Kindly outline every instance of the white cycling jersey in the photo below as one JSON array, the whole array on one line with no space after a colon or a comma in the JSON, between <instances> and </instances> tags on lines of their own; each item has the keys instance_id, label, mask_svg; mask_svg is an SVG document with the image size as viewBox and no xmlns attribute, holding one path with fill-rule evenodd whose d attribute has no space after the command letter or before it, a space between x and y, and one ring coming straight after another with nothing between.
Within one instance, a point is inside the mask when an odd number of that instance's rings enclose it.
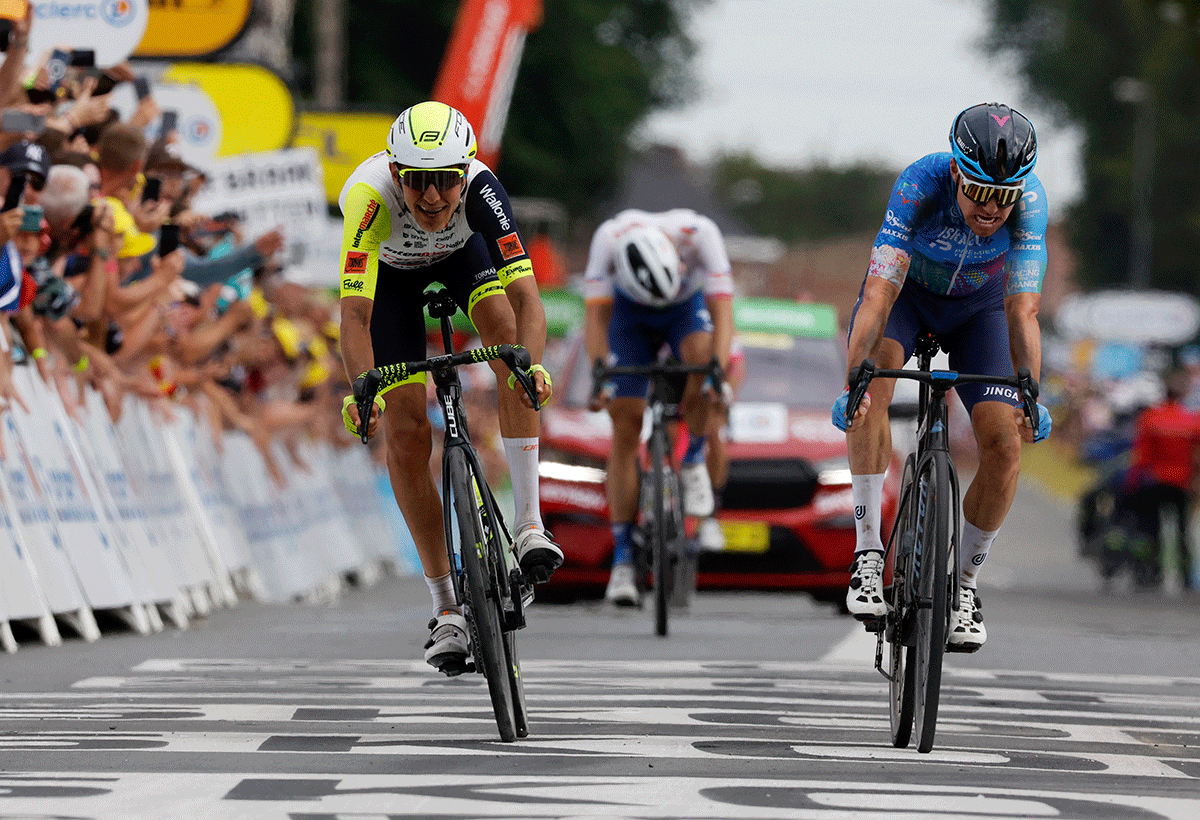
<instances>
[{"instance_id":1,"label":"white cycling jersey","mask_svg":"<svg viewBox=\"0 0 1200 820\"><path fill-rule=\"evenodd\" d=\"M616 258L622 236L633 227L648 225L658 227L673 241L685 270L680 291L673 304L682 303L702 289L706 296L732 296L733 291L730 264L721 232L711 218L683 208L659 213L652 213L634 209L625 210L602 223L593 235L585 274L584 293L586 299L611 299L615 290ZM622 292L624 296L637 301L633 296Z\"/></svg>"}]
</instances>

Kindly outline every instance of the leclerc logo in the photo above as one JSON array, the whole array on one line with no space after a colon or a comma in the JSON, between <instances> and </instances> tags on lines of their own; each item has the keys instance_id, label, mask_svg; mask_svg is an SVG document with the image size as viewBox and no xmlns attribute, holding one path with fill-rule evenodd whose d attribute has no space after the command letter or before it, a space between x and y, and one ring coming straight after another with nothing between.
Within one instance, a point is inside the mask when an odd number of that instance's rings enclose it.
<instances>
[{"instance_id":1,"label":"leclerc logo","mask_svg":"<svg viewBox=\"0 0 1200 820\"><path fill-rule=\"evenodd\" d=\"M192 117L185 121L182 131L185 137L194 144L201 145L209 141L212 136L213 130L212 125L206 117L197 115Z\"/></svg>"},{"instance_id":2,"label":"leclerc logo","mask_svg":"<svg viewBox=\"0 0 1200 820\"><path fill-rule=\"evenodd\" d=\"M73 3L51 2L39 3L35 5L35 16L40 19L52 19L56 18L67 19L101 19L115 27L123 27L135 18L133 0L100 0L100 3Z\"/></svg>"}]
</instances>

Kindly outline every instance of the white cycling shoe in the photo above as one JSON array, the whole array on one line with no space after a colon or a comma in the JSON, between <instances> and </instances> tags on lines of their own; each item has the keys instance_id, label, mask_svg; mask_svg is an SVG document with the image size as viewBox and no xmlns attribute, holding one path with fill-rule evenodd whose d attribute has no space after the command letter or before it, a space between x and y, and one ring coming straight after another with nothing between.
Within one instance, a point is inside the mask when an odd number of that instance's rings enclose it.
<instances>
[{"instance_id":1,"label":"white cycling shoe","mask_svg":"<svg viewBox=\"0 0 1200 820\"><path fill-rule=\"evenodd\" d=\"M606 601L617 606L626 607L640 607L640 594L637 587L634 568L631 564L615 564L612 568L605 596Z\"/></svg>"},{"instance_id":2,"label":"white cycling shoe","mask_svg":"<svg viewBox=\"0 0 1200 820\"><path fill-rule=\"evenodd\" d=\"M430 620L428 627L431 631L430 637L425 646L424 661L448 676L454 676L473 670L473 666L468 660L470 652L467 624L464 617L460 613L447 610Z\"/></svg>"},{"instance_id":3,"label":"white cycling shoe","mask_svg":"<svg viewBox=\"0 0 1200 820\"><path fill-rule=\"evenodd\" d=\"M514 547L518 562L523 573L535 583L544 583L548 581L555 570L563 563L564 557L560 547L553 542L546 530L530 526L516 536Z\"/></svg>"},{"instance_id":4,"label":"white cycling shoe","mask_svg":"<svg viewBox=\"0 0 1200 820\"><path fill-rule=\"evenodd\" d=\"M953 617L947 641L947 651L958 652L976 652L986 641L987 635L981 612L981 603L976 590L960 587L958 609Z\"/></svg>"},{"instance_id":5,"label":"white cycling shoe","mask_svg":"<svg viewBox=\"0 0 1200 820\"><path fill-rule=\"evenodd\" d=\"M683 498L683 507L686 515L701 518L713 515L715 504L711 481L706 465L702 460L694 464L681 466L679 474Z\"/></svg>"},{"instance_id":6,"label":"white cycling shoe","mask_svg":"<svg viewBox=\"0 0 1200 820\"><path fill-rule=\"evenodd\" d=\"M714 517L706 517L699 522L697 533L697 541L701 549L705 551L718 552L724 550L726 545L723 528L718 520Z\"/></svg>"},{"instance_id":7,"label":"white cycling shoe","mask_svg":"<svg viewBox=\"0 0 1200 820\"><path fill-rule=\"evenodd\" d=\"M869 550L856 554L850 568L851 576L846 598L846 607L853 616L861 621L872 622L884 616L887 610L883 597L882 582L884 567L883 553L876 550Z\"/></svg>"}]
</instances>

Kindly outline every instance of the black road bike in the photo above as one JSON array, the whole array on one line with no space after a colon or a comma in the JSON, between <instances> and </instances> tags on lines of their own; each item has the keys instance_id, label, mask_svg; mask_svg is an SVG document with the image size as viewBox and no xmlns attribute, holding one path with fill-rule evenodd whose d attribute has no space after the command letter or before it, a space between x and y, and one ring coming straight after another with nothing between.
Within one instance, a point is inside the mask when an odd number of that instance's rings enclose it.
<instances>
[{"instance_id":1,"label":"black road bike","mask_svg":"<svg viewBox=\"0 0 1200 820\"><path fill-rule=\"evenodd\" d=\"M528 719L515 633L525 626L524 608L532 599L532 581L520 571L511 547L511 538L469 436L457 367L499 359L508 366L538 409L537 388L527 373L531 362L529 351L518 345L503 344L454 353L451 318L458 308L446 289L425 294L430 316L440 319L446 353L420 361L388 365L371 370L354 385L360 420L359 435L366 443L366 421L378 391L422 371L431 373L446 427L442 463L442 501L447 547L454 576L456 597L469 628L473 662L461 671L479 671L486 679L501 741L509 742L528 735Z\"/></svg>"},{"instance_id":2,"label":"black road bike","mask_svg":"<svg viewBox=\"0 0 1200 820\"><path fill-rule=\"evenodd\" d=\"M686 377L692 374L708 374L718 395L721 395L723 374L716 358L703 365L687 365L672 361L647 365L607 366L597 360L593 367L593 397L598 396L608 378L623 375L648 376L652 382L648 406L650 417L647 469L641 472L639 503L642 548L638 550L638 578L641 585L649 573L654 601L656 635L668 635L668 610L672 604L684 605L691 595L695 572L688 564L696 558L687 547L684 516L691 513L684 509L679 476L673 457L668 423L679 418L679 406Z\"/></svg>"},{"instance_id":3,"label":"black road bike","mask_svg":"<svg viewBox=\"0 0 1200 820\"><path fill-rule=\"evenodd\" d=\"M896 519L885 551L885 579L890 573L891 582L883 587L887 613L866 627L877 632L876 667L889 682L891 735L894 747L908 746L915 719L918 751L927 754L934 745L944 653L959 599L958 562L960 530L960 485L949 451L947 391L961 383L984 383L1016 389L1035 431L1038 427L1037 385L1026 368L1020 368L1015 379L929 369L940 344L932 334L919 339L915 353L919 362L917 370L877 369L869 359L851 373L847 417L853 417L872 378L906 378L920 382L917 449L906 458ZM886 669L884 665L884 642L890 645Z\"/></svg>"}]
</instances>

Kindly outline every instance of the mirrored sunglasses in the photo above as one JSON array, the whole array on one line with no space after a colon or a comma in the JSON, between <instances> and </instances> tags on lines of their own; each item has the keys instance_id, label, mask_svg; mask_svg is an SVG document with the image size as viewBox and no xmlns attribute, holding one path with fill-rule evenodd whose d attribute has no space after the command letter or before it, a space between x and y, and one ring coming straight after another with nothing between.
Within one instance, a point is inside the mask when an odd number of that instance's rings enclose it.
<instances>
[{"instance_id":1,"label":"mirrored sunglasses","mask_svg":"<svg viewBox=\"0 0 1200 820\"><path fill-rule=\"evenodd\" d=\"M1024 184L999 186L984 183L973 180L964 175L959 178L963 194L970 200L981 205L987 204L991 198L996 197L998 205L1003 208L1013 205L1020 200L1024 190Z\"/></svg>"},{"instance_id":2,"label":"mirrored sunglasses","mask_svg":"<svg viewBox=\"0 0 1200 820\"><path fill-rule=\"evenodd\" d=\"M439 191L448 191L458 186L464 179L466 171L460 168L419 169L415 168L397 168L403 185L417 191L425 191L431 184Z\"/></svg>"}]
</instances>

